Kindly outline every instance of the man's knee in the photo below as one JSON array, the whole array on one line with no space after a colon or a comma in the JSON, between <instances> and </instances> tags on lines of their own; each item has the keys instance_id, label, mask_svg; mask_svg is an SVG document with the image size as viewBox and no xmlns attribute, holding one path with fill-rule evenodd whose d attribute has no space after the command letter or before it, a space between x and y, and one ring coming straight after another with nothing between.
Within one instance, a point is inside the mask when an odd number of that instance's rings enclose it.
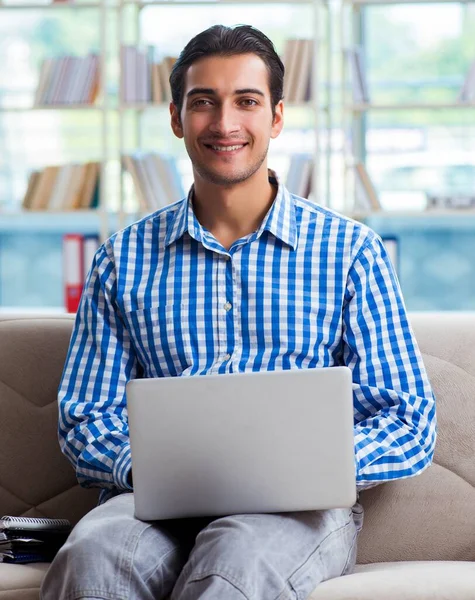
<instances>
[{"instance_id":1,"label":"man's knee","mask_svg":"<svg viewBox=\"0 0 475 600\"><path fill-rule=\"evenodd\" d=\"M203 573L199 574L194 574L187 579L185 584L179 591L179 595L177 595L177 587L172 596L172 600L195 600L197 597L204 600L209 599L224 598L227 600L249 600L251 597L251 592L243 588L243 582L236 580L231 574L215 573Z\"/></svg>"}]
</instances>

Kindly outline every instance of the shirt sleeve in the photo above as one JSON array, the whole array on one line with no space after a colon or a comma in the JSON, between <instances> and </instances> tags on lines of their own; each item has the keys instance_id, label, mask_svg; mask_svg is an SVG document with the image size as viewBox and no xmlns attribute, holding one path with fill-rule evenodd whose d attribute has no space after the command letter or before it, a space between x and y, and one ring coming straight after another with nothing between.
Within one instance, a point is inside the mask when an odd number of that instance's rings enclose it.
<instances>
[{"instance_id":1,"label":"shirt sleeve","mask_svg":"<svg viewBox=\"0 0 475 600\"><path fill-rule=\"evenodd\" d=\"M409 477L418 474L431 464L436 438L436 423L435 400L416 341L408 320L399 284L381 239L372 232L358 252L349 271L343 316L344 362L352 371L355 421L355 453L357 488L361 490L386 481Z\"/></svg>"},{"instance_id":2,"label":"shirt sleeve","mask_svg":"<svg viewBox=\"0 0 475 600\"><path fill-rule=\"evenodd\" d=\"M96 254L84 288L73 331L58 394L59 410L59 441L63 452L74 465L79 483L85 487L98 487L123 490L131 489L129 474L131 470L129 435L125 396L125 385L128 380L137 377L138 363L127 330L114 304L116 285L116 274L114 263L105 246L101 246Z\"/></svg>"}]
</instances>

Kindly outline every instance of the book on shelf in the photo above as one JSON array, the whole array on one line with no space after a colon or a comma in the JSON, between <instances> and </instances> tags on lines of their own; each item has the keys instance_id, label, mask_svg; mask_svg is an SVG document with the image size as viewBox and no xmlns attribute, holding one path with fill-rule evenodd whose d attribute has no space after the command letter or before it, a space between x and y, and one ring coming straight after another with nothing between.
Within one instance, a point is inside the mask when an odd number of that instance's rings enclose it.
<instances>
[{"instance_id":1,"label":"book on shelf","mask_svg":"<svg viewBox=\"0 0 475 600\"><path fill-rule=\"evenodd\" d=\"M314 41L310 39L288 39L285 44L282 59L285 68L284 85L284 101L288 103L301 103L308 102L311 98L312 76L314 55L313 51L314 45Z\"/></svg>"},{"instance_id":2,"label":"book on shelf","mask_svg":"<svg viewBox=\"0 0 475 600\"><path fill-rule=\"evenodd\" d=\"M72 313L77 312L84 284L92 264L94 256L100 244L99 236L95 234L67 233L62 236L63 278L64 305L67 312Z\"/></svg>"},{"instance_id":3,"label":"book on shelf","mask_svg":"<svg viewBox=\"0 0 475 600\"><path fill-rule=\"evenodd\" d=\"M77 312L81 296L84 283L84 267L83 246L84 242L81 234L68 233L63 235L62 242L63 276L64 305L67 312L72 313Z\"/></svg>"},{"instance_id":4,"label":"book on shelf","mask_svg":"<svg viewBox=\"0 0 475 600\"><path fill-rule=\"evenodd\" d=\"M308 153L302 153L298 154L293 154L291 160L286 180L286 186L289 191L298 196L308 199L311 193L312 188L313 174L314 160L312 155Z\"/></svg>"},{"instance_id":5,"label":"book on shelf","mask_svg":"<svg viewBox=\"0 0 475 600\"><path fill-rule=\"evenodd\" d=\"M28 180L27 187L22 203L22 207L25 209L29 209L31 206L31 201L33 196L33 192L37 185L41 177L41 171L32 171L29 176Z\"/></svg>"},{"instance_id":6,"label":"book on shelf","mask_svg":"<svg viewBox=\"0 0 475 600\"><path fill-rule=\"evenodd\" d=\"M459 102L471 102L475 101L475 58L469 67L462 86L459 92L457 100Z\"/></svg>"},{"instance_id":7,"label":"book on shelf","mask_svg":"<svg viewBox=\"0 0 475 600\"><path fill-rule=\"evenodd\" d=\"M29 178L26 192L22 202L22 209L39 211L46 210L64 211L95 208L99 205L100 162L89 162L84 164L71 164L48 166L41 170L36 170L31 173Z\"/></svg>"},{"instance_id":8,"label":"book on shelf","mask_svg":"<svg viewBox=\"0 0 475 600\"><path fill-rule=\"evenodd\" d=\"M155 59L156 52L154 46L148 46L144 49L131 45L122 45L120 51L120 69L121 73L120 90L121 101L125 104L132 104L161 103L171 101L171 91L169 83L169 79L176 57L166 56L160 61Z\"/></svg>"},{"instance_id":9,"label":"book on shelf","mask_svg":"<svg viewBox=\"0 0 475 600\"><path fill-rule=\"evenodd\" d=\"M54 58L49 57L42 61L38 82L34 98L34 106L49 106L79 104L92 105L96 100L99 92L100 82L99 55L92 53L84 57L67 56L67 55Z\"/></svg>"},{"instance_id":10,"label":"book on shelf","mask_svg":"<svg viewBox=\"0 0 475 600\"><path fill-rule=\"evenodd\" d=\"M30 192L29 202L30 204L28 208L32 210L45 210L54 185L55 180L59 171L59 166L46 166L43 170L37 180L35 187Z\"/></svg>"},{"instance_id":11,"label":"book on shelf","mask_svg":"<svg viewBox=\"0 0 475 600\"><path fill-rule=\"evenodd\" d=\"M354 166L355 174L355 209L365 212L370 211L379 211L382 207L375 188L366 168L362 162L358 161Z\"/></svg>"},{"instance_id":12,"label":"book on shelf","mask_svg":"<svg viewBox=\"0 0 475 600\"><path fill-rule=\"evenodd\" d=\"M289 47L288 52L284 51L284 59L287 58L288 63L284 65L285 69L284 84L285 93L284 98L288 104L295 102L295 92L299 69L302 46L299 39L289 39L286 43Z\"/></svg>"},{"instance_id":13,"label":"book on shelf","mask_svg":"<svg viewBox=\"0 0 475 600\"><path fill-rule=\"evenodd\" d=\"M160 71L162 84L162 89L164 90L165 98L165 102L171 102L172 98L171 88L169 82L169 78L174 65L177 60L177 57L169 56L165 56L163 60L159 64ZM160 100L154 100L155 102Z\"/></svg>"},{"instance_id":14,"label":"book on shelf","mask_svg":"<svg viewBox=\"0 0 475 600\"><path fill-rule=\"evenodd\" d=\"M346 50L345 52L348 65L349 76L351 89L354 103L369 103L370 100L366 75L366 71L363 54L361 47L354 47L356 48Z\"/></svg>"},{"instance_id":15,"label":"book on shelf","mask_svg":"<svg viewBox=\"0 0 475 600\"><path fill-rule=\"evenodd\" d=\"M175 158L167 154L152 152L137 151L130 154L123 155L122 160L123 168L130 174L139 204L140 210L148 212L154 211L178 200L185 196L182 181Z\"/></svg>"},{"instance_id":16,"label":"book on shelf","mask_svg":"<svg viewBox=\"0 0 475 600\"><path fill-rule=\"evenodd\" d=\"M296 84L294 102L299 103L308 102L311 97L311 88L313 64L313 59L314 41L311 39L300 40L301 50L301 57Z\"/></svg>"}]
</instances>

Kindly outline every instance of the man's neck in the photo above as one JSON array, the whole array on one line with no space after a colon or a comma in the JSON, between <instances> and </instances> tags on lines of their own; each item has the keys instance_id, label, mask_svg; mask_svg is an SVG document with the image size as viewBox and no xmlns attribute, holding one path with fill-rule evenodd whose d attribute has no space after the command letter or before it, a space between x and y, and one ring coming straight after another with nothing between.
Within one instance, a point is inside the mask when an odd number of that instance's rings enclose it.
<instances>
[{"instance_id":1,"label":"man's neck","mask_svg":"<svg viewBox=\"0 0 475 600\"><path fill-rule=\"evenodd\" d=\"M255 178L252 177L248 180L240 184L227 187L214 185L195 178L193 204L195 215L202 226L211 232L218 241L228 250L234 241L251 233L258 229L276 197L277 190L268 180L267 171Z\"/></svg>"}]
</instances>

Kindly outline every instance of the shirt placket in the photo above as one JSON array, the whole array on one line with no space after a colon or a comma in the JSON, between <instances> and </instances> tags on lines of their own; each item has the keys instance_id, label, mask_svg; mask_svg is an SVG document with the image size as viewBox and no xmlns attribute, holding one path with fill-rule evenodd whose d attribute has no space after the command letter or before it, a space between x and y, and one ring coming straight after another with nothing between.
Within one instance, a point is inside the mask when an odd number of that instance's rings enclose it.
<instances>
[{"instance_id":1,"label":"shirt placket","mask_svg":"<svg viewBox=\"0 0 475 600\"><path fill-rule=\"evenodd\" d=\"M217 308L216 312L217 316L218 332L218 353L216 357L216 366L220 369L230 361L232 355L234 342L234 326L233 319L235 298L234 297L232 271L232 262L230 256L222 254L218 259L218 273L217 280L218 284L217 295Z\"/></svg>"}]
</instances>

